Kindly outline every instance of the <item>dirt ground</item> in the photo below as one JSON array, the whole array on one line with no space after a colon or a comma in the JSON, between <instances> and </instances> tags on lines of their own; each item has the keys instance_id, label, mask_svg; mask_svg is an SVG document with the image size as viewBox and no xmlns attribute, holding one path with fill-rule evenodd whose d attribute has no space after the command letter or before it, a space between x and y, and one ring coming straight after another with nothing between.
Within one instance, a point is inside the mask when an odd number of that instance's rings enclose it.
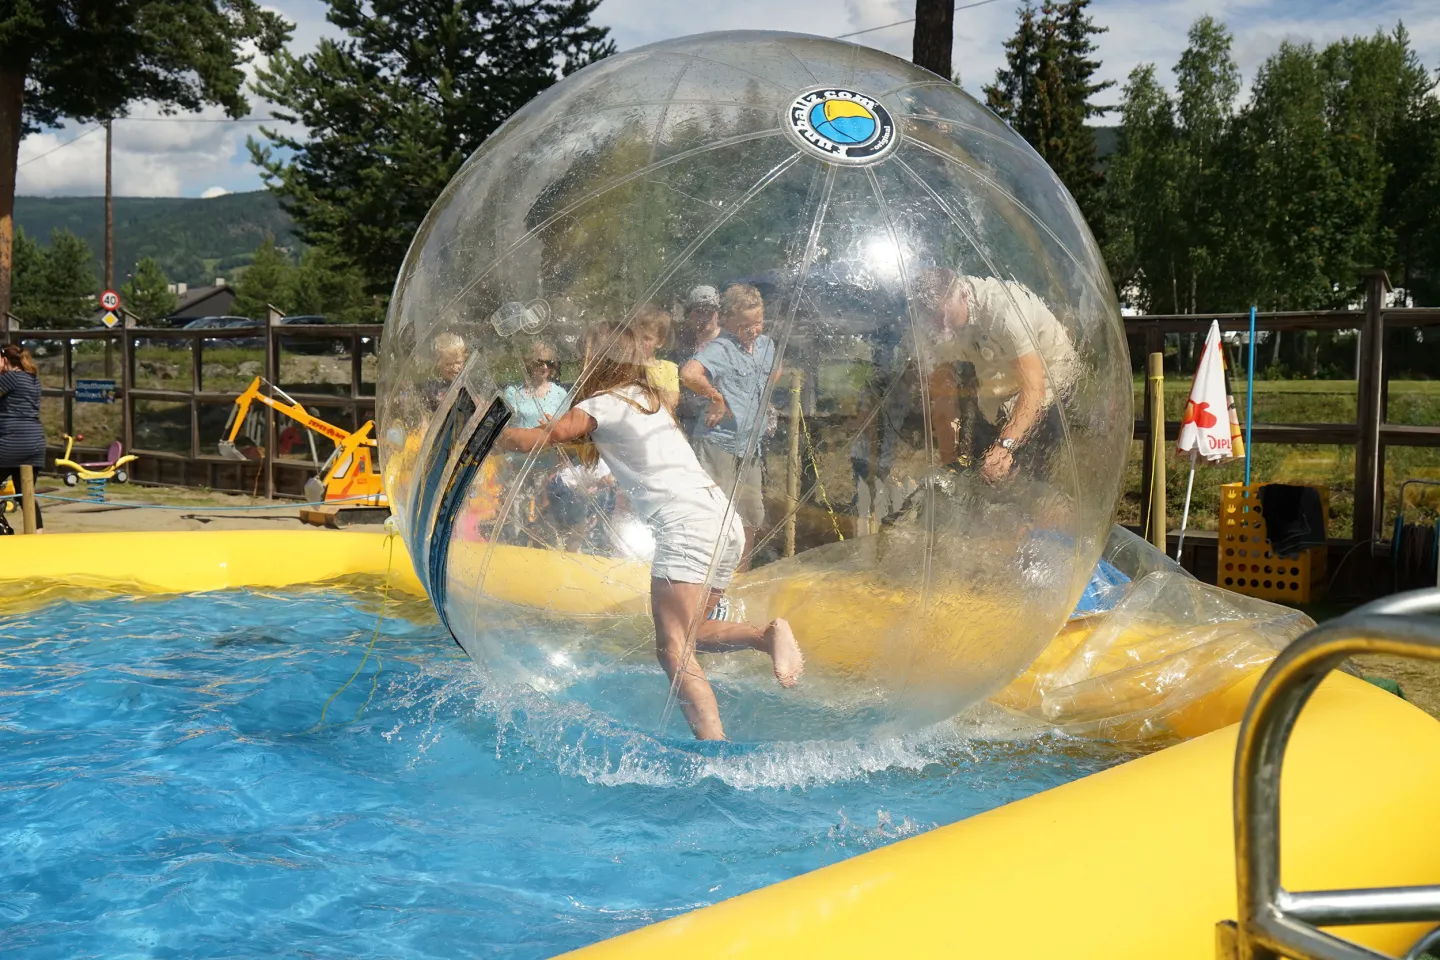
<instances>
[{"instance_id":1,"label":"dirt ground","mask_svg":"<svg viewBox=\"0 0 1440 960\"><path fill-rule=\"evenodd\" d=\"M154 487L115 485L107 491L107 503L42 502L47 535L62 533L174 530L296 529L305 528L294 503L193 488ZM1440 718L1440 663L1374 656L1357 658L1355 664L1362 674L1398 681L1406 698L1433 716ZM1306 611L1319 622L1346 613L1347 607L1321 606ZM77 498L83 495L62 486L42 485L39 492ZM361 525L330 533L342 534L348 531L375 532L379 525ZM12 512L7 516L18 530L18 515Z\"/></svg>"},{"instance_id":2,"label":"dirt ground","mask_svg":"<svg viewBox=\"0 0 1440 960\"><path fill-rule=\"evenodd\" d=\"M108 487L105 503L71 502L41 499L45 534L96 532L264 529L302 529L308 525L299 519L295 502L275 501L196 488L153 487L117 484ZM83 490L42 483L38 493L83 500ZM346 528L363 532L376 532L380 526L367 524ZM5 515L16 530L20 527L18 512Z\"/></svg>"}]
</instances>

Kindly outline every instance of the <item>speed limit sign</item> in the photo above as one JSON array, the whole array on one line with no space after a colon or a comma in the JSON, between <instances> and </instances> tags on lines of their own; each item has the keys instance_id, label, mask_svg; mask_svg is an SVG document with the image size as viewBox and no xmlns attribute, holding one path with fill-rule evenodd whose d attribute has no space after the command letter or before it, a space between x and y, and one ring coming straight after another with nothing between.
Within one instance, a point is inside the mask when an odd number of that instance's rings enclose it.
<instances>
[{"instance_id":1,"label":"speed limit sign","mask_svg":"<svg viewBox=\"0 0 1440 960\"><path fill-rule=\"evenodd\" d=\"M120 305L120 297L114 290L107 290L102 293L100 300L101 305L105 310L112 311L119 309Z\"/></svg>"}]
</instances>

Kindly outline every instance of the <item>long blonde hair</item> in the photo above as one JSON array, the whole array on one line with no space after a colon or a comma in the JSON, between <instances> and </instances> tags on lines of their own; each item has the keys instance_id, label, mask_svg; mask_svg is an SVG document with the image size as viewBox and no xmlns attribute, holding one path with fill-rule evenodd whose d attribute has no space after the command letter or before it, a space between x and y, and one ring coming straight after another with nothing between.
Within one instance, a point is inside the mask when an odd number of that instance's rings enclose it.
<instances>
[{"instance_id":1,"label":"long blonde hair","mask_svg":"<svg viewBox=\"0 0 1440 960\"><path fill-rule=\"evenodd\" d=\"M635 323L625 324L602 321L587 330L582 374L575 384L572 405L603 393L613 393L621 400L648 416L665 408L661 394L649 380L646 361ZM578 445L580 460L589 468L598 463L598 451L588 437ZM636 387L644 401L644 406L619 391Z\"/></svg>"}]
</instances>

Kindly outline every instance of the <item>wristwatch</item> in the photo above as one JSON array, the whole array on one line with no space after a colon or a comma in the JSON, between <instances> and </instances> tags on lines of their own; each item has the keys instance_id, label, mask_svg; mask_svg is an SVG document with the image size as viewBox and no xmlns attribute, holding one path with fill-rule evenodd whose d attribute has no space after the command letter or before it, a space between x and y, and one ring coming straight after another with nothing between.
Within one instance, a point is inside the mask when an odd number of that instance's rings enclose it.
<instances>
[{"instance_id":1,"label":"wristwatch","mask_svg":"<svg viewBox=\"0 0 1440 960\"><path fill-rule=\"evenodd\" d=\"M998 445L1002 450L1011 451L1016 446L1017 442L1015 438L1002 438L998 440Z\"/></svg>"}]
</instances>

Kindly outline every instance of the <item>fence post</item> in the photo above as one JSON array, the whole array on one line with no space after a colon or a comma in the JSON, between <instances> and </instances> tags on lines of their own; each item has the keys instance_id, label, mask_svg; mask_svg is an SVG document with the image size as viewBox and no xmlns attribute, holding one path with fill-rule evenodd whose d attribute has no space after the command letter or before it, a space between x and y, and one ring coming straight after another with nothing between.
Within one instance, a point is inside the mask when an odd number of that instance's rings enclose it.
<instances>
[{"instance_id":1,"label":"fence post","mask_svg":"<svg viewBox=\"0 0 1440 960\"><path fill-rule=\"evenodd\" d=\"M350 402L351 424L351 430L358 430L362 422L360 416L361 394L361 388L363 377L363 339L357 330L351 334L350 344L351 368Z\"/></svg>"},{"instance_id":2,"label":"fence post","mask_svg":"<svg viewBox=\"0 0 1440 960\"><path fill-rule=\"evenodd\" d=\"M62 342L62 387L65 394L61 397L62 407L62 426L65 434L75 434L74 419L75 385L73 376L74 368L73 354L74 350L74 341L67 336Z\"/></svg>"},{"instance_id":3,"label":"fence post","mask_svg":"<svg viewBox=\"0 0 1440 960\"><path fill-rule=\"evenodd\" d=\"M285 315L272 305L267 304L264 332L264 348L265 354L263 366L267 383L279 385L279 340L274 333ZM278 453L277 423L274 410L266 406L267 435L264 462L265 497L272 500L275 496L275 460Z\"/></svg>"},{"instance_id":4,"label":"fence post","mask_svg":"<svg viewBox=\"0 0 1440 960\"><path fill-rule=\"evenodd\" d=\"M1163 352L1155 352L1148 355L1146 385L1148 434L1147 445L1152 472L1146 477L1145 488L1148 493L1148 524L1151 542L1163 553L1167 553L1167 495L1165 450L1166 446L1164 396Z\"/></svg>"},{"instance_id":5,"label":"fence post","mask_svg":"<svg viewBox=\"0 0 1440 960\"><path fill-rule=\"evenodd\" d=\"M1363 273L1366 284L1365 316L1360 334L1360 359L1357 382L1358 441L1355 460L1353 537L1355 541L1379 541L1382 516L1382 484L1383 469L1380 429L1384 414L1383 405L1384 381L1383 358L1384 334L1382 313L1385 295L1392 288L1387 274L1383 269L1371 269Z\"/></svg>"},{"instance_id":6,"label":"fence post","mask_svg":"<svg viewBox=\"0 0 1440 960\"><path fill-rule=\"evenodd\" d=\"M30 465L21 465L20 470L20 487L22 510L22 530L24 534L36 534L37 526L36 509L34 485L34 468Z\"/></svg>"},{"instance_id":7,"label":"fence post","mask_svg":"<svg viewBox=\"0 0 1440 960\"><path fill-rule=\"evenodd\" d=\"M1150 482L1153 472L1153 440L1147 432L1146 440L1141 449L1142 461L1141 468L1142 500L1140 506L1140 525L1142 529L1148 529L1151 521L1151 493ZM1156 329L1147 329L1144 333L1144 354L1147 358L1158 352L1163 358L1164 335ZM1152 419L1150 408L1150 393L1147 386L1143 389L1141 418L1148 432ZM1148 366L1141 366L1144 370L1148 371Z\"/></svg>"},{"instance_id":8,"label":"fence post","mask_svg":"<svg viewBox=\"0 0 1440 960\"><path fill-rule=\"evenodd\" d=\"M134 446L134 408L132 394L136 366L131 333L135 325L134 318L122 309L119 330L121 353L121 372L123 376L122 405L122 441L125 452L131 452Z\"/></svg>"},{"instance_id":9,"label":"fence post","mask_svg":"<svg viewBox=\"0 0 1440 960\"><path fill-rule=\"evenodd\" d=\"M190 395L189 399L190 413L190 457L192 461L198 458L201 450L200 427L201 410L197 397L202 390L203 338L198 336L190 341ZM190 467L194 463L186 465L187 479Z\"/></svg>"}]
</instances>

